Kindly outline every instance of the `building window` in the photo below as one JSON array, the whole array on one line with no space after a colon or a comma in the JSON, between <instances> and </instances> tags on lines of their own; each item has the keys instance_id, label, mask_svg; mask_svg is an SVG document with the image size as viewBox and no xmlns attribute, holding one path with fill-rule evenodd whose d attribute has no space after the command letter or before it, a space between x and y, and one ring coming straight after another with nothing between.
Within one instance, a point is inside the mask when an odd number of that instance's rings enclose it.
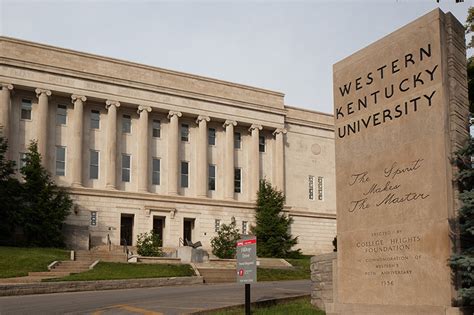
<instances>
[{"instance_id":1,"label":"building window","mask_svg":"<svg viewBox=\"0 0 474 315\"><path fill-rule=\"evenodd\" d=\"M152 126L153 130L152 132L152 136L156 138L160 138L161 136L161 124L160 120L153 120Z\"/></svg>"},{"instance_id":2,"label":"building window","mask_svg":"<svg viewBox=\"0 0 474 315\"><path fill-rule=\"evenodd\" d=\"M216 167L217 166L209 164L208 175L208 187L210 191L215 191L215 187L216 171Z\"/></svg>"},{"instance_id":3,"label":"building window","mask_svg":"<svg viewBox=\"0 0 474 315\"><path fill-rule=\"evenodd\" d=\"M61 125L66 125L67 119L67 106L65 105L59 105L57 106L56 119L56 124Z\"/></svg>"},{"instance_id":4,"label":"building window","mask_svg":"<svg viewBox=\"0 0 474 315\"><path fill-rule=\"evenodd\" d=\"M235 168L234 173L234 192L237 193L241 193L241 169L239 168Z\"/></svg>"},{"instance_id":5,"label":"building window","mask_svg":"<svg viewBox=\"0 0 474 315\"><path fill-rule=\"evenodd\" d=\"M321 202L324 198L324 178L322 177L318 177L318 200L321 200Z\"/></svg>"},{"instance_id":6,"label":"building window","mask_svg":"<svg viewBox=\"0 0 474 315\"><path fill-rule=\"evenodd\" d=\"M100 111L96 110L91 110L90 123L91 130L92 129L99 129L100 127Z\"/></svg>"},{"instance_id":7,"label":"building window","mask_svg":"<svg viewBox=\"0 0 474 315\"><path fill-rule=\"evenodd\" d=\"M259 136L259 152L265 152L265 136Z\"/></svg>"},{"instance_id":8,"label":"building window","mask_svg":"<svg viewBox=\"0 0 474 315\"><path fill-rule=\"evenodd\" d=\"M152 184L155 185L160 185L160 159L158 158L153 158L152 165Z\"/></svg>"},{"instance_id":9,"label":"building window","mask_svg":"<svg viewBox=\"0 0 474 315\"><path fill-rule=\"evenodd\" d=\"M96 226L97 224L97 211L91 211L90 221L90 225L92 226Z\"/></svg>"},{"instance_id":10,"label":"building window","mask_svg":"<svg viewBox=\"0 0 474 315\"><path fill-rule=\"evenodd\" d=\"M208 144L211 145L215 145L216 143L216 129L212 128L209 128L208 131Z\"/></svg>"},{"instance_id":11,"label":"building window","mask_svg":"<svg viewBox=\"0 0 474 315\"><path fill-rule=\"evenodd\" d=\"M32 102L31 100L26 99L22 99L21 104L21 119L30 120L31 120Z\"/></svg>"},{"instance_id":12,"label":"building window","mask_svg":"<svg viewBox=\"0 0 474 315\"><path fill-rule=\"evenodd\" d=\"M131 116L129 115L123 115L122 118L122 132L125 133L131 133Z\"/></svg>"},{"instance_id":13,"label":"building window","mask_svg":"<svg viewBox=\"0 0 474 315\"><path fill-rule=\"evenodd\" d=\"M66 156L66 147L61 146L57 146L56 149L56 175L59 176L65 176Z\"/></svg>"},{"instance_id":14,"label":"building window","mask_svg":"<svg viewBox=\"0 0 474 315\"><path fill-rule=\"evenodd\" d=\"M241 147L241 133L239 132L235 132L234 135L234 148L236 149L240 149Z\"/></svg>"},{"instance_id":15,"label":"building window","mask_svg":"<svg viewBox=\"0 0 474 315\"><path fill-rule=\"evenodd\" d=\"M131 161L131 156L126 154L122 154L122 181L125 182L130 182L130 175L131 169L130 171Z\"/></svg>"},{"instance_id":16,"label":"building window","mask_svg":"<svg viewBox=\"0 0 474 315\"><path fill-rule=\"evenodd\" d=\"M215 219L215 232L218 232L220 230L220 226L221 220L219 219Z\"/></svg>"},{"instance_id":17,"label":"building window","mask_svg":"<svg viewBox=\"0 0 474 315\"><path fill-rule=\"evenodd\" d=\"M187 142L189 141L189 125L187 124L182 124L181 127L181 140Z\"/></svg>"},{"instance_id":18,"label":"building window","mask_svg":"<svg viewBox=\"0 0 474 315\"><path fill-rule=\"evenodd\" d=\"M246 235L247 233L248 235L248 222L246 221L242 221L242 234Z\"/></svg>"},{"instance_id":19,"label":"building window","mask_svg":"<svg viewBox=\"0 0 474 315\"><path fill-rule=\"evenodd\" d=\"M26 153L20 152L19 155L19 169L23 168L26 164Z\"/></svg>"},{"instance_id":20,"label":"building window","mask_svg":"<svg viewBox=\"0 0 474 315\"><path fill-rule=\"evenodd\" d=\"M98 179L99 175L99 151L94 150L90 150L90 179Z\"/></svg>"},{"instance_id":21,"label":"building window","mask_svg":"<svg viewBox=\"0 0 474 315\"><path fill-rule=\"evenodd\" d=\"M182 161L181 164L181 187L186 188L188 187L189 171L189 163L185 161Z\"/></svg>"},{"instance_id":22,"label":"building window","mask_svg":"<svg viewBox=\"0 0 474 315\"><path fill-rule=\"evenodd\" d=\"M309 200L314 200L314 176L310 175L308 177L308 186L309 192L308 190L309 196Z\"/></svg>"}]
</instances>

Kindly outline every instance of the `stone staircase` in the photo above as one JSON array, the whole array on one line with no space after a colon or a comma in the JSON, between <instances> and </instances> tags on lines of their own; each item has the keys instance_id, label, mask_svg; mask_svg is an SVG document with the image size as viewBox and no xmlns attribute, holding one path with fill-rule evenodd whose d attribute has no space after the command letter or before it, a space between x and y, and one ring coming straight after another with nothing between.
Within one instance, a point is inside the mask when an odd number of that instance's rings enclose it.
<instances>
[{"instance_id":1,"label":"stone staircase","mask_svg":"<svg viewBox=\"0 0 474 315\"><path fill-rule=\"evenodd\" d=\"M106 248L95 248L91 250L82 250L76 251L76 260L94 260L92 261L98 260L106 262L118 262L127 263L127 254L123 252L122 246L117 248L112 248L110 251Z\"/></svg>"},{"instance_id":2,"label":"stone staircase","mask_svg":"<svg viewBox=\"0 0 474 315\"><path fill-rule=\"evenodd\" d=\"M76 257L76 260L72 261L71 260L67 261L61 261L52 267L49 271L41 272L29 272L28 275L30 277L58 278L67 276L71 274L84 272L90 270L90 267L93 265L94 261L93 257L84 256L82 257Z\"/></svg>"},{"instance_id":3,"label":"stone staircase","mask_svg":"<svg viewBox=\"0 0 474 315\"><path fill-rule=\"evenodd\" d=\"M226 260L210 259L209 262L200 263L196 263L195 265L203 279L205 283L221 283L236 282L236 264L235 260Z\"/></svg>"}]
</instances>

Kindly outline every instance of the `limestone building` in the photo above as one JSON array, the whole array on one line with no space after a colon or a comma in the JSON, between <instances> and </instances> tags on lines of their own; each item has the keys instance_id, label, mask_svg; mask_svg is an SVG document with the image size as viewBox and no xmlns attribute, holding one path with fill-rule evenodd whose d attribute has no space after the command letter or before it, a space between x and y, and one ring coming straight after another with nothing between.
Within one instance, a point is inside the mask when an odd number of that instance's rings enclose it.
<instances>
[{"instance_id":1,"label":"limestone building","mask_svg":"<svg viewBox=\"0 0 474 315\"><path fill-rule=\"evenodd\" d=\"M59 184L69 188L75 204L74 210L67 219L65 232L70 247L83 248L105 244L136 243L137 234L155 229L161 236L165 247L178 247L181 239L200 241L208 248L220 225L235 221L240 231L247 234L254 221L254 208L259 179L264 177L286 194L286 212L295 220L290 231L299 238L299 246L307 255L332 251L332 242L336 231L335 208L334 123L331 115L291 107L284 104L284 94L262 89L24 41L0 36L0 122L9 141L9 158L20 164L30 140L36 139L44 164Z\"/></svg>"}]
</instances>

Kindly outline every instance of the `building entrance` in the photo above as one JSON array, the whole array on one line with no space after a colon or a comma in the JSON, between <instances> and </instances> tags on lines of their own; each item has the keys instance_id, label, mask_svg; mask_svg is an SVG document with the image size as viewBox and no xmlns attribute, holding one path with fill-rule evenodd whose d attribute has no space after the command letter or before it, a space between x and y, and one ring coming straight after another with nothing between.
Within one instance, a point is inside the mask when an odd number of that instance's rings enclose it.
<instances>
[{"instance_id":1,"label":"building entrance","mask_svg":"<svg viewBox=\"0 0 474 315\"><path fill-rule=\"evenodd\" d=\"M133 241L133 233L134 215L132 214L121 214L120 241L120 245L124 245L131 246Z\"/></svg>"},{"instance_id":2,"label":"building entrance","mask_svg":"<svg viewBox=\"0 0 474 315\"><path fill-rule=\"evenodd\" d=\"M195 219L193 219L185 218L184 220L183 233L184 238L185 242L186 240L191 242L193 241L193 237L194 223Z\"/></svg>"},{"instance_id":3,"label":"building entrance","mask_svg":"<svg viewBox=\"0 0 474 315\"><path fill-rule=\"evenodd\" d=\"M165 217L155 216L153 218L153 231L154 231L157 236L158 234L160 241L160 245L158 246L162 246L164 239L163 240L164 235L165 219Z\"/></svg>"}]
</instances>

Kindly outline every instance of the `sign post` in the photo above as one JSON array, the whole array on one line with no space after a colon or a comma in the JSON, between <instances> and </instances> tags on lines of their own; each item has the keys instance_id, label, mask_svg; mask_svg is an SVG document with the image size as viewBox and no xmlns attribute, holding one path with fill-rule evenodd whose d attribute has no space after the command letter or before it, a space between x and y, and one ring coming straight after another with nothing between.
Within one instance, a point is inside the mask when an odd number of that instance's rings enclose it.
<instances>
[{"instance_id":1,"label":"sign post","mask_svg":"<svg viewBox=\"0 0 474 315\"><path fill-rule=\"evenodd\" d=\"M237 282L245 284L245 314L250 315L250 302L251 290L250 284L257 282L257 278L256 249L257 241L255 236L243 236L243 239L238 240L236 253L237 261L236 267L237 267L236 274L237 272Z\"/></svg>"}]
</instances>

